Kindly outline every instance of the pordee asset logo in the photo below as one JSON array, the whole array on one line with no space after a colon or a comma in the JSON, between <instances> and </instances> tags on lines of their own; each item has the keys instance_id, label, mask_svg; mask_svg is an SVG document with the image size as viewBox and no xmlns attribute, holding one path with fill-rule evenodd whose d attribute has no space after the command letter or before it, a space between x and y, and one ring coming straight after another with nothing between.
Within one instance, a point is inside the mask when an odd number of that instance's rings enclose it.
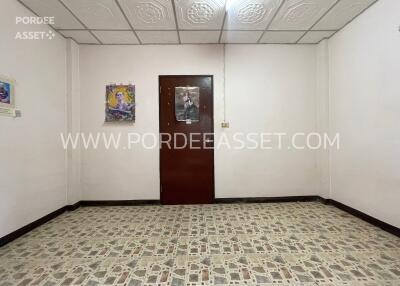
<instances>
[{"instance_id":1,"label":"pordee asset logo","mask_svg":"<svg viewBox=\"0 0 400 286\"><path fill-rule=\"evenodd\" d=\"M55 37L55 33L53 31L49 30L48 32L37 31L33 31L27 32L26 31L22 32L17 32L15 38L17 40L43 40L47 39L51 40Z\"/></svg>"},{"instance_id":2,"label":"pordee asset logo","mask_svg":"<svg viewBox=\"0 0 400 286\"><path fill-rule=\"evenodd\" d=\"M16 41L17 40L52 40L56 35L52 30L48 30L46 31L18 31L15 36ZM51 25L55 23L54 18L55 17L21 17L17 16L16 19L16 24L19 25Z\"/></svg>"}]
</instances>

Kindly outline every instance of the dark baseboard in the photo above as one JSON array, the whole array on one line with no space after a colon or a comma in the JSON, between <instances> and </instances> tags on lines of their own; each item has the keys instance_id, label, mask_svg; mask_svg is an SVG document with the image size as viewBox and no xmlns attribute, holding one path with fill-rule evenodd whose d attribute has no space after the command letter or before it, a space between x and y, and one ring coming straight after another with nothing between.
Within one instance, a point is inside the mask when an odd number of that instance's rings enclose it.
<instances>
[{"instance_id":1,"label":"dark baseboard","mask_svg":"<svg viewBox=\"0 0 400 286\"><path fill-rule=\"evenodd\" d=\"M66 208L67 211L73 211L77 209L81 206L81 201L76 202L75 204L71 205L67 205Z\"/></svg>"},{"instance_id":2,"label":"dark baseboard","mask_svg":"<svg viewBox=\"0 0 400 286\"><path fill-rule=\"evenodd\" d=\"M71 208L73 207L71 206L65 206L61 208L37 220L5 236L0 238L0 247L1 247L18 238L25 234L42 225L55 218Z\"/></svg>"},{"instance_id":3,"label":"dark baseboard","mask_svg":"<svg viewBox=\"0 0 400 286\"><path fill-rule=\"evenodd\" d=\"M320 199L320 197L318 196L289 196L287 197L265 197L243 198L217 198L213 201L216 203L269 203L293 202L305 202L316 201Z\"/></svg>"},{"instance_id":4,"label":"dark baseboard","mask_svg":"<svg viewBox=\"0 0 400 286\"><path fill-rule=\"evenodd\" d=\"M85 201L81 201L79 206L130 206L151 205L160 205L160 201L158 200L89 200Z\"/></svg>"},{"instance_id":5,"label":"dark baseboard","mask_svg":"<svg viewBox=\"0 0 400 286\"><path fill-rule=\"evenodd\" d=\"M269 197L247 198L221 198L215 199L214 203L269 203L292 202L304 202L319 201L325 204L332 205L346 212L386 231L400 238L400 229L385 222L379 220L353 208L331 199L325 199L319 196L290 196L288 197ZM44 224L65 212L66 211L74 211L80 207L91 206L128 206L151 205L160 205L160 200L115 200L111 201L80 201L72 205L67 205L21 228L5 236L0 238L0 247L1 247L25 234L39 226Z\"/></svg>"},{"instance_id":6,"label":"dark baseboard","mask_svg":"<svg viewBox=\"0 0 400 286\"><path fill-rule=\"evenodd\" d=\"M380 228L385 231L390 233L398 237L400 237L400 228L398 228L394 226L377 219L360 211L332 199L325 199L321 198L324 203L327 204L332 205L346 212L367 222L375 226Z\"/></svg>"}]
</instances>

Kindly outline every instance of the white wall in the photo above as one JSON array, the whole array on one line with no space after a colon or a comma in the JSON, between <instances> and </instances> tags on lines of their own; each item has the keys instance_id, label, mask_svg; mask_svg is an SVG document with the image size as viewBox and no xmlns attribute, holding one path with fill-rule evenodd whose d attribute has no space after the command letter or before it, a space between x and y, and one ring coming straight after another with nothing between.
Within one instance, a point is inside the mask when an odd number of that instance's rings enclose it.
<instances>
[{"instance_id":1,"label":"white wall","mask_svg":"<svg viewBox=\"0 0 400 286\"><path fill-rule=\"evenodd\" d=\"M331 159L331 167L332 185L331 194L332 198L395 226L400 227L400 212L399 208L400 198L400 134L399 130L400 116L400 86L399 82L400 68L400 34L398 30L400 21L400 0L380 0L353 22L329 40L330 58L330 119L331 132L341 132L341 150L332 150Z\"/></svg>"},{"instance_id":2,"label":"white wall","mask_svg":"<svg viewBox=\"0 0 400 286\"><path fill-rule=\"evenodd\" d=\"M329 134L329 60L329 47L328 40L324 40L317 45L316 50L316 93L315 95L317 132L321 134ZM322 148L316 151L317 155L317 170L318 174L317 185L317 189L321 197L326 198L330 198L330 148ZM335 138L335 134L331 134L331 139Z\"/></svg>"},{"instance_id":3,"label":"white wall","mask_svg":"<svg viewBox=\"0 0 400 286\"><path fill-rule=\"evenodd\" d=\"M316 130L315 100L316 88L316 50L313 46L271 45L229 45L226 49L226 105L227 119L230 123L230 128L226 130L228 137L232 138L234 132L257 132L286 133L290 136L298 132L312 132ZM273 146L272 150L263 149L247 150L216 150L216 197L263 197L286 196L317 195L316 185L317 181L316 152L308 150L288 150L290 143L287 139L282 143L283 148L278 150L277 138L272 136L274 142L265 145Z\"/></svg>"},{"instance_id":4,"label":"white wall","mask_svg":"<svg viewBox=\"0 0 400 286\"><path fill-rule=\"evenodd\" d=\"M73 134L80 133L80 95L79 50L79 46L72 40L68 38L66 47L67 59L67 115L67 132ZM81 180L80 182L81 172L80 148L73 148L68 145L67 152L67 196L68 204L72 205L78 202L82 199Z\"/></svg>"},{"instance_id":5,"label":"white wall","mask_svg":"<svg viewBox=\"0 0 400 286\"><path fill-rule=\"evenodd\" d=\"M305 132L314 131L316 127L315 104L316 57L314 46L253 46L235 45L226 47L226 87L227 119L231 125L230 129L222 130L220 124L223 119L223 47L216 45L194 46L80 46L81 117L81 131L85 133L93 132L120 133L124 139L128 132L146 133L151 132L158 134L158 75L185 74L214 74L214 119L217 138L225 131L230 136L234 131L245 132ZM245 151L215 150L215 163L216 197L288 196L293 195L318 195L317 189L316 152L308 151L278 150L251 150ZM93 200L159 199L159 152L156 148L150 151L136 146L133 150L103 150L105 148L82 150L82 186L84 199ZM104 108L105 86L111 82L135 83L137 90L136 122L132 124L104 124Z\"/></svg>"},{"instance_id":6,"label":"white wall","mask_svg":"<svg viewBox=\"0 0 400 286\"><path fill-rule=\"evenodd\" d=\"M145 133L150 132L158 134L159 130L158 109L158 76L176 74L213 74L215 78L215 94L220 95L222 90L222 47L202 45L202 46L80 46L81 104L81 131L86 134L92 132L121 133L125 143L129 132ZM147 150L138 145L130 150L105 150L105 148L82 150L82 186L84 199L91 200L159 199L159 149ZM126 83L133 82L136 86L136 122L132 124L104 124L104 118L105 86L111 82L118 83ZM216 116L215 121L220 122L221 100L217 98L215 104Z\"/></svg>"},{"instance_id":7,"label":"white wall","mask_svg":"<svg viewBox=\"0 0 400 286\"><path fill-rule=\"evenodd\" d=\"M21 4L13 0L2 0L1 6L7 9L0 9L0 74L12 78L16 81L16 106L22 110L22 118L0 117L0 237L5 235L25 225L66 205L66 186L65 153L60 143L60 132L66 132L66 60L65 39L58 35L52 40L14 40L17 31L49 31L48 26L24 25L15 25L15 16L33 16Z\"/></svg>"}]
</instances>

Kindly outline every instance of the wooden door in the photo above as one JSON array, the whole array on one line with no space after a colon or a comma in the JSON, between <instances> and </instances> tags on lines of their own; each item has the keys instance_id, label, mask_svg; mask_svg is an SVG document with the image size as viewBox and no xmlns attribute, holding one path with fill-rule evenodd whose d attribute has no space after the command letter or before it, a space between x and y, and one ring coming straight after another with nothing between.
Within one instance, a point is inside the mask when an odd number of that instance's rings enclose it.
<instances>
[{"instance_id":1,"label":"wooden door","mask_svg":"<svg viewBox=\"0 0 400 286\"><path fill-rule=\"evenodd\" d=\"M214 183L213 118L213 76L159 76L159 82L160 92L159 99L161 148L160 153L161 203L166 204L199 204L212 203L214 199Z\"/></svg>"}]
</instances>

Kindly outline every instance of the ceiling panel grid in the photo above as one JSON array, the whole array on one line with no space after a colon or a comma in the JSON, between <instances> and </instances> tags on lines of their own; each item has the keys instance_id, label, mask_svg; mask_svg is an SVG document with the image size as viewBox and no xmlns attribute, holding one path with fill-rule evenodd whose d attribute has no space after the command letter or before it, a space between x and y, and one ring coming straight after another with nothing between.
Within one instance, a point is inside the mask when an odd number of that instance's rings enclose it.
<instances>
[{"instance_id":1,"label":"ceiling panel grid","mask_svg":"<svg viewBox=\"0 0 400 286\"><path fill-rule=\"evenodd\" d=\"M35 14L39 16L51 16L55 17L55 24L51 26L64 37L73 39L80 44L211 44L222 43L235 44L316 44L325 39L330 37L375 3L378 0L78 0L17 0Z\"/></svg>"}]
</instances>

